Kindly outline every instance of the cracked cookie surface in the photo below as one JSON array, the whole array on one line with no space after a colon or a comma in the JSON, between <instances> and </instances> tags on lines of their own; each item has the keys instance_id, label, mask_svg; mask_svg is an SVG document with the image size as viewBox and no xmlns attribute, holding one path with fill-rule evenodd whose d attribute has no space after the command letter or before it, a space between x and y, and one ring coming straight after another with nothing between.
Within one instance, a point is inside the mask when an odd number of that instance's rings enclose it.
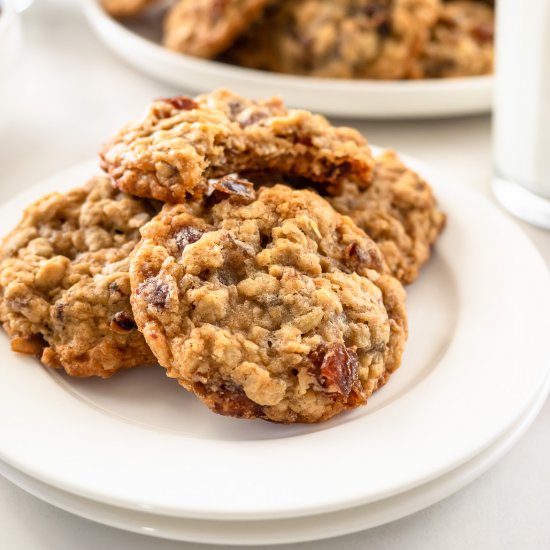
<instances>
[{"instance_id":1,"label":"cracked cookie surface","mask_svg":"<svg viewBox=\"0 0 550 550\"><path fill-rule=\"evenodd\" d=\"M194 56L211 59L230 46L233 42L250 24L253 20L259 17L268 0L181 0L169 10L164 24L164 43L169 49Z\"/></svg>"},{"instance_id":2,"label":"cracked cookie surface","mask_svg":"<svg viewBox=\"0 0 550 550\"><path fill-rule=\"evenodd\" d=\"M414 58L424 45L431 27L436 20L440 5L439 0L344 0L337 2L329 0L282 0L267 8L264 16L245 33L223 56L225 60L252 68L285 73L338 78L356 78L399 79L407 76Z\"/></svg>"},{"instance_id":3,"label":"cracked cookie surface","mask_svg":"<svg viewBox=\"0 0 550 550\"><path fill-rule=\"evenodd\" d=\"M132 304L137 324L166 372L218 413L244 418L261 418L279 422L318 422L360 405L398 369L407 333L404 290L398 281L389 275L378 247L346 217L337 213L324 199L312 192L279 185L254 191L253 184L234 175L209 182L216 191L210 195L208 208L193 204L165 205L159 215L141 229L143 238L131 256Z\"/></svg>"},{"instance_id":4,"label":"cracked cookie surface","mask_svg":"<svg viewBox=\"0 0 550 550\"><path fill-rule=\"evenodd\" d=\"M445 225L445 215L439 209L431 188L428 183L401 161L393 151L386 151L375 159L375 166L371 186L367 189L360 189L357 185L347 182L342 187L341 193L327 199L337 211L348 216L375 241L379 247L392 274L404 284L412 283L418 276L421 266L428 261L432 244L435 242Z\"/></svg>"},{"instance_id":5,"label":"cracked cookie surface","mask_svg":"<svg viewBox=\"0 0 550 550\"><path fill-rule=\"evenodd\" d=\"M249 170L270 171L305 177L329 186L338 186L344 176L362 186L368 185L373 165L367 141L359 132L350 128L332 126L324 117L300 110L289 110L276 98L254 101L222 90L194 98L180 97L155 101L141 119L126 126L104 146L101 152L102 167L112 178L118 188L131 194L176 203L185 202L190 195L199 197L206 191L206 179L234 172L241 172Z\"/></svg>"},{"instance_id":6,"label":"cracked cookie surface","mask_svg":"<svg viewBox=\"0 0 550 550\"><path fill-rule=\"evenodd\" d=\"M0 252L0 320L11 339L12 350L35 355L48 367L63 368L69 375L109 377L118 370L156 362L135 324L130 304L129 255L140 238L139 228L157 212L160 207L149 201L133 198L114 189L107 177L96 177L84 186L65 193L52 193L37 201L26 209L18 226L4 239Z\"/></svg>"}]
</instances>

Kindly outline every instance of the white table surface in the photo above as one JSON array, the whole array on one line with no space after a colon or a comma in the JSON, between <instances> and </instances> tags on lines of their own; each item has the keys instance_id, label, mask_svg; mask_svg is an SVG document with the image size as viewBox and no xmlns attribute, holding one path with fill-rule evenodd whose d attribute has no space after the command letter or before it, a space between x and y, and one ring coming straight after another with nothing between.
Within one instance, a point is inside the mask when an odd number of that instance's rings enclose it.
<instances>
[{"instance_id":1,"label":"white table surface","mask_svg":"<svg viewBox=\"0 0 550 550\"><path fill-rule=\"evenodd\" d=\"M23 17L23 43L18 80L18 99L9 125L0 138L0 200L4 200L20 189L71 165L93 157L104 139L121 124L141 111L151 98L179 92L139 74L118 60L97 41L88 26L75 0L35 0L35 4ZM290 545L289 549L349 549L370 548L380 550L478 549L550 549L550 401L528 432L509 454L486 474L466 488L444 501L405 519L368 531L320 542ZM128 533L91 522L57 509L27 494L0 477L0 549L53 550L127 549L189 550L219 547L165 541ZM491 197L489 185L491 166L489 117L467 117L462 119L404 122L346 122L360 128L373 143L392 147L448 172L460 184L473 186ZM550 234L522 224L546 259L550 264Z\"/></svg>"}]
</instances>

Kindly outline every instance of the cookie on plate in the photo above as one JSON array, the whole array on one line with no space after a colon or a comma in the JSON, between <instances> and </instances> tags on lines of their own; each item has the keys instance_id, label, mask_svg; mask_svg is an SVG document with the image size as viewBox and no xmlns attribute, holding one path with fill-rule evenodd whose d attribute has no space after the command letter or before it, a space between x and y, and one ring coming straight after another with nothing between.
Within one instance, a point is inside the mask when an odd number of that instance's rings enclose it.
<instances>
[{"instance_id":1,"label":"cookie on plate","mask_svg":"<svg viewBox=\"0 0 550 550\"><path fill-rule=\"evenodd\" d=\"M268 7L263 17L246 32L224 55L224 60L251 68L293 74L324 77L345 78L399 79L407 76L413 59L424 45L430 29L437 17L440 5L439 0L343 0L336 2L329 0L281 0Z\"/></svg>"},{"instance_id":2,"label":"cookie on plate","mask_svg":"<svg viewBox=\"0 0 550 550\"><path fill-rule=\"evenodd\" d=\"M180 0L169 11L165 20L164 29L164 43L169 49L194 56L205 58L213 58L231 45L234 41L250 24L254 20L260 16L268 0Z\"/></svg>"},{"instance_id":3,"label":"cookie on plate","mask_svg":"<svg viewBox=\"0 0 550 550\"><path fill-rule=\"evenodd\" d=\"M96 376L107 378L120 369L155 363L155 359L136 327L130 305L129 256L140 237L139 228L159 210L152 202L130 197L114 189L107 177L95 177L86 185L66 193L50 193L27 208L20 223L3 241L0 252L0 320L9 337L14 351L38 356L46 366L63 369L72 376Z\"/></svg>"},{"instance_id":4,"label":"cookie on plate","mask_svg":"<svg viewBox=\"0 0 550 550\"><path fill-rule=\"evenodd\" d=\"M220 414L244 418L258 418L282 422L321 422L344 410L360 406L399 366L407 332L404 290L398 281L389 275L378 247L348 218L337 213L322 197L308 190L294 190L282 184L255 190L252 182L230 175L210 181L212 191L204 208L184 204L164 206L159 215L141 229L143 238L131 257L132 306L138 326L166 372Z\"/></svg>"},{"instance_id":5,"label":"cookie on plate","mask_svg":"<svg viewBox=\"0 0 550 550\"><path fill-rule=\"evenodd\" d=\"M392 274L404 284L412 283L417 277L421 266L429 260L431 245L435 242L445 225L445 215L438 207L432 190L428 183L401 161L393 151L387 151L375 158L375 166L371 186L366 189L360 189L356 184L348 182L343 185L341 193L333 197L326 197L337 211L348 216L375 241L379 247Z\"/></svg>"},{"instance_id":6,"label":"cookie on plate","mask_svg":"<svg viewBox=\"0 0 550 550\"><path fill-rule=\"evenodd\" d=\"M393 151L388 150L374 159L375 165L370 185L365 189L352 182L344 180L338 189L331 193L322 193L338 213L349 216L360 229L364 230L380 249L392 275L404 284L410 284L416 279L422 266L429 260L432 246L440 235L445 225L446 216L439 208L433 192L429 184L418 174L405 165ZM291 178L284 175L262 174L242 174L252 179L257 186L271 186L278 182L283 182L297 189L309 188L313 187L307 178Z\"/></svg>"},{"instance_id":7,"label":"cookie on plate","mask_svg":"<svg viewBox=\"0 0 550 550\"><path fill-rule=\"evenodd\" d=\"M487 2L458 0L453 0L443 5L441 13L437 23L431 31L431 36L421 54L415 62L411 70L411 76L417 78L444 78L483 75L493 72L494 56L494 9Z\"/></svg>"},{"instance_id":8,"label":"cookie on plate","mask_svg":"<svg viewBox=\"0 0 550 550\"><path fill-rule=\"evenodd\" d=\"M224 90L192 98L184 96L154 101L142 118L126 126L105 145L100 154L103 168L112 178L118 188L133 195L153 198L169 202L184 202L191 195L199 198L206 190L206 179L248 170L265 170L306 177L330 186L339 186L343 176L364 186L368 185L373 164L367 141L358 131L350 128L332 126L324 117L300 110L288 110L279 99L250 100Z\"/></svg>"}]
</instances>

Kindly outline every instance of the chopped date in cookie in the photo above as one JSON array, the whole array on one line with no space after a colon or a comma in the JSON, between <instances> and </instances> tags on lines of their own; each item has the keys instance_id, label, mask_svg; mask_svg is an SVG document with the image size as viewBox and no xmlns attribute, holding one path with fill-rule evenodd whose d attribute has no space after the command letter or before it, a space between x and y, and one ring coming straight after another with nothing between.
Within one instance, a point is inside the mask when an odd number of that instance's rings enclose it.
<instances>
[{"instance_id":1,"label":"chopped date in cookie","mask_svg":"<svg viewBox=\"0 0 550 550\"><path fill-rule=\"evenodd\" d=\"M350 264L356 268L361 267L366 267L366 268L379 270L383 268L383 263L378 249L374 243L370 243L370 246L366 247L360 245L356 243L353 243L347 247L346 251Z\"/></svg>"},{"instance_id":2,"label":"chopped date in cookie","mask_svg":"<svg viewBox=\"0 0 550 550\"><path fill-rule=\"evenodd\" d=\"M56 302L54 310L54 314L55 318L61 322L63 322L64 318L64 314L65 304L62 302Z\"/></svg>"},{"instance_id":3,"label":"chopped date in cookie","mask_svg":"<svg viewBox=\"0 0 550 550\"><path fill-rule=\"evenodd\" d=\"M117 330L128 331L137 328L134 320L132 315L124 311L120 311L122 312L117 312L113 318L112 325L112 330Z\"/></svg>"},{"instance_id":4,"label":"chopped date in cookie","mask_svg":"<svg viewBox=\"0 0 550 550\"><path fill-rule=\"evenodd\" d=\"M346 348L342 343L336 343L332 344L323 344L314 350L309 357L315 368L316 374L322 386L326 388L330 392L335 392L347 398L351 391L354 384L358 381L359 365L359 361L356 352L352 349Z\"/></svg>"},{"instance_id":5,"label":"chopped date in cookie","mask_svg":"<svg viewBox=\"0 0 550 550\"><path fill-rule=\"evenodd\" d=\"M243 203L252 202L255 198L254 184L250 181L241 177L237 174L229 174L220 178L212 178L208 180L208 186L207 197L209 206L216 203L226 198L230 198L235 202Z\"/></svg>"},{"instance_id":6,"label":"chopped date in cookie","mask_svg":"<svg viewBox=\"0 0 550 550\"><path fill-rule=\"evenodd\" d=\"M186 247L196 242L201 238L204 233L205 232L195 227L189 226L184 226L178 230L175 236L175 240L179 250L183 252Z\"/></svg>"},{"instance_id":7,"label":"chopped date in cookie","mask_svg":"<svg viewBox=\"0 0 550 550\"><path fill-rule=\"evenodd\" d=\"M217 413L224 416L228 416L236 418L259 418L262 414L262 407L247 397L242 387L240 387L230 384L223 384L219 387L214 392L200 383L194 383L194 391L199 395L206 396L215 393L216 397L212 409Z\"/></svg>"},{"instance_id":8,"label":"chopped date in cookie","mask_svg":"<svg viewBox=\"0 0 550 550\"><path fill-rule=\"evenodd\" d=\"M484 24L480 24L472 28L471 32L473 37L482 42L492 42L494 39L494 29L492 25Z\"/></svg>"},{"instance_id":9,"label":"chopped date in cookie","mask_svg":"<svg viewBox=\"0 0 550 550\"><path fill-rule=\"evenodd\" d=\"M159 281L156 277L151 277L141 284L139 286L136 291L136 294L144 299L149 304L160 310L166 309L168 303L170 290L169 285L165 282Z\"/></svg>"},{"instance_id":10,"label":"chopped date in cookie","mask_svg":"<svg viewBox=\"0 0 550 550\"><path fill-rule=\"evenodd\" d=\"M168 103L178 110L191 110L196 109L200 106L191 98L186 96L176 96L178 97L165 98L161 98L157 101L160 101Z\"/></svg>"}]
</instances>

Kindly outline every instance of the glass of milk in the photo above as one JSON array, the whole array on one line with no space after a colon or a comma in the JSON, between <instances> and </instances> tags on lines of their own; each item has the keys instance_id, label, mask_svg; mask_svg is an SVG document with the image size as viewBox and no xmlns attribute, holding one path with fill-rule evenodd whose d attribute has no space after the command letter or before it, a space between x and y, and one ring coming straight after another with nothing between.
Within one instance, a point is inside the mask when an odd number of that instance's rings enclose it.
<instances>
[{"instance_id":1,"label":"glass of milk","mask_svg":"<svg viewBox=\"0 0 550 550\"><path fill-rule=\"evenodd\" d=\"M504 207L523 220L545 228L550 228L550 0L498 0L497 4L495 97L493 123L494 165L495 172L493 187L495 195Z\"/></svg>"}]
</instances>

